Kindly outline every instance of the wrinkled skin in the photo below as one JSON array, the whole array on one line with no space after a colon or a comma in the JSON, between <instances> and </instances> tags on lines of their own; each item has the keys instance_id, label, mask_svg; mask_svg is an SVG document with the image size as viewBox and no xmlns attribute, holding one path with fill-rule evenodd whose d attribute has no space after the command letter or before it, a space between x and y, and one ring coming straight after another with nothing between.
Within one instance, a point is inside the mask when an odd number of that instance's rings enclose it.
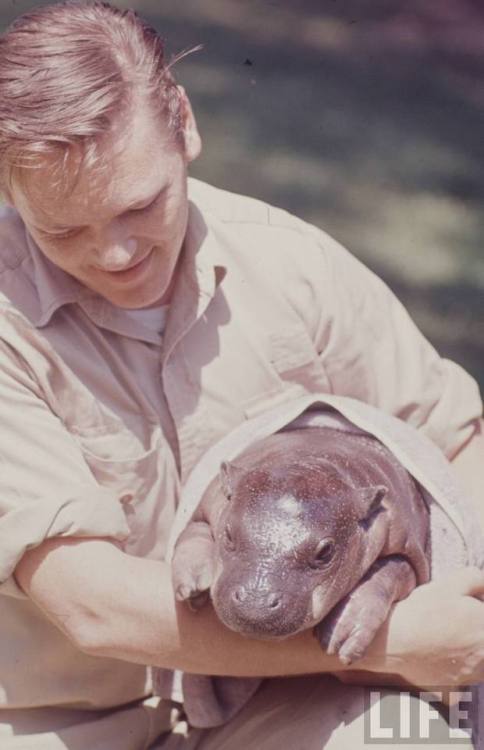
<instances>
[{"instance_id":1,"label":"wrinkled skin","mask_svg":"<svg viewBox=\"0 0 484 750\"><path fill-rule=\"evenodd\" d=\"M392 603L408 595L415 585L429 579L428 540L428 510L414 481L384 446L374 439L329 428L310 428L280 432L255 444L232 463L222 465L220 476L211 484L193 518L178 541L173 562L173 579L177 598L199 608L210 595L221 622L234 631L255 638L284 638L312 626L322 646L347 664L361 657L386 617Z\"/></svg>"}]
</instances>

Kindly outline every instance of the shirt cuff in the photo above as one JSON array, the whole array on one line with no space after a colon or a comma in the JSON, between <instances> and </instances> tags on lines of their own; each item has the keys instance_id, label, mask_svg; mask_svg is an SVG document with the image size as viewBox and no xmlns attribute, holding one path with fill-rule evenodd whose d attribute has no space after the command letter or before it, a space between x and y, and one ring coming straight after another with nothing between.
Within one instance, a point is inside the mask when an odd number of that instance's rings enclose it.
<instances>
[{"instance_id":1,"label":"shirt cuff","mask_svg":"<svg viewBox=\"0 0 484 750\"><path fill-rule=\"evenodd\" d=\"M130 500L131 496L127 493L119 494L107 488L87 484L83 486L77 486L75 493L67 490L62 495L57 488L55 499L23 503L12 508L0 518L0 594L26 598L13 577L14 570L26 551L42 544L45 540L56 537L78 537L82 538L97 537L106 537L122 541L129 537L130 531L124 502Z\"/></svg>"}]
</instances>

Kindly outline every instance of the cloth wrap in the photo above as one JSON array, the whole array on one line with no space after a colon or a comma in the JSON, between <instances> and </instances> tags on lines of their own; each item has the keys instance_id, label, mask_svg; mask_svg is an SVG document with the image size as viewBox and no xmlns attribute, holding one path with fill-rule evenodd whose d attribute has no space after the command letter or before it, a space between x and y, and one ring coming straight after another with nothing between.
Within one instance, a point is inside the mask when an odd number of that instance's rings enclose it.
<instances>
[{"instance_id":1,"label":"cloth wrap","mask_svg":"<svg viewBox=\"0 0 484 750\"><path fill-rule=\"evenodd\" d=\"M171 561L178 536L186 526L209 484L219 471L221 462L234 459L253 443L279 431L303 427L326 426L356 433L367 433L375 437L388 448L419 484L430 510L431 579L444 578L457 568L472 565L484 568L484 540L481 535L473 502L459 484L456 475L441 451L424 435L406 423L369 405L350 398L325 394L313 394L293 399L241 424L206 452L187 480L170 537L167 557ZM209 727L222 724L236 714L255 692L261 683L259 678L212 677L168 672L154 668L154 687L164 695L168 684L182 688L182 693L172 693L173 699L183 699L187 716L192 726ZM471 706L474 743L477 735L484 737L484 716L479 720L479 715L484 713L484 684L472 688L473 698Z\"/></svg>"}]
</instances>

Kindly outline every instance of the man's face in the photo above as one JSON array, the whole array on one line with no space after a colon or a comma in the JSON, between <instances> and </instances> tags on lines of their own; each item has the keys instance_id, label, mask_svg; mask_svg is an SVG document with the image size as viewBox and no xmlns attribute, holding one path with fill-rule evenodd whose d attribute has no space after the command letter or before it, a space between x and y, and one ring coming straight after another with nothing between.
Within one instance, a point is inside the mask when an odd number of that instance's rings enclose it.
<instances>
[{"instance_id":1,"label":"man's face","mask_svg":"<svg viewBox=\"0 0 484 750\"><path fill-rule=\"evenodd\" d=\"M185 235L188 211L186 164L198 155L200 146L193 117L189 111L185 118L186 144L185 150L146 108L138 108L135 114L121 118L116 127L101 143L102 166L81 169L76 187L70 192L66 190L66 181L59 183L62 155L45 157L41 168L30 170L24 180L13 187L11 197L28 230L44 254L56 265L117 306L134 309L168 301L175 267ZM67 165L67 187L71 186L80 155L72 152Z\"/></svg>"}]
</instances>

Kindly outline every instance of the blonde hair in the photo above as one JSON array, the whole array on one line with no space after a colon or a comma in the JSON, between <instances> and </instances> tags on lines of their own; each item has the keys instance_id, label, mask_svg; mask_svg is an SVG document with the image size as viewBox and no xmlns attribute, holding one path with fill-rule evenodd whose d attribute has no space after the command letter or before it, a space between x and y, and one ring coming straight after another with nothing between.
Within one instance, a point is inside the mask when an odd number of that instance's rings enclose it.
<instances>
[{"instance_id":1,"label":"blonde hair","mask_svg":"<svg viewBox=\"0 0 484 750\"><path fill-rule=\"evenodd\" d=\"M36 9L17 18L0 38L0 191L7 193L14 175L26 168L36 166L41 156L59 148L64 152L64 163L71 146L81 146L82 164L93 164L97 159L97 146L100 136L108 131L117 117L141 97L148 101L154 111L162 116L171 133L180 138L182 131L180 93L170 70L172 64L186 53L179 55L167 65L165 59L164 44L158 33L132 10L123 11L101 0L70 0Z\"/></svg>"}]
</instances>

